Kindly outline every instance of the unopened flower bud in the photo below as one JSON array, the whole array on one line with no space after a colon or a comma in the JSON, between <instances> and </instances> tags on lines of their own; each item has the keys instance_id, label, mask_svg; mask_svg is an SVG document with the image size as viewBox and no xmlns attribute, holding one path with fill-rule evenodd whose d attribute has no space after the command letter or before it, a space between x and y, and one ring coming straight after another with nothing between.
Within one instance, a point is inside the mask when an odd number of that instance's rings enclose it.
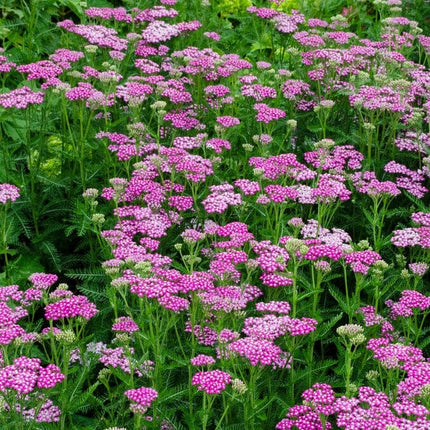
<instances>
[{"instance_id":1,"label":"unopened flower bud","mask_svg":"<svg viewBox=\"0 0 430 430\"><path fill-rule=\"evenodd\" d=\"M232 389L239 394L244 394L248 389L245 383L241 380L237 378L232 380Z\"/></svg>"},{"instance_id":2,"label":"unopened flower bud","mask_svg":"<svg viewBox=\"0 0 430 430\"><path fill-rule=\"evenodd\" d=\"M76 339L76 336L74 332L70 329L66 329L54 334L54 336L55 340L62 344L68 345L74 343Z\"/></svg>"},{"instance_id":3,"label":"unopened flower bud","mask_svg":"<svg viewBox=\"0 0 430 430\"><path fill-rule=\"evenodd\" d=\"M377 379L379 376L379 372L374 370L371 370L367 372L365 376L367 380L372 381L377 380Z\"/></svg>"}]
</instances>

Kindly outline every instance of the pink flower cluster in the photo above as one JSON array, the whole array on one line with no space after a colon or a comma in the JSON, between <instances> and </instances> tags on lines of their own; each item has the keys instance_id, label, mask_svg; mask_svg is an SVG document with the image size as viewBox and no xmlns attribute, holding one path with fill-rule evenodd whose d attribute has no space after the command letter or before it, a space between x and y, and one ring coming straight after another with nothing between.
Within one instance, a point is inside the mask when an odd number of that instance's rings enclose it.
<instances>
[{"instance_id":1,"label":"pink flower cluster","mask_svg":"<svg viewBox=\"0 0 430 430\"><path fill-rule=\"evenodd\" d=\"M417 291L413 290L402 290L400 299L396 302L389 300L384 303L390 308L390 314L391 318L396 319L400 316L403 317L408 317L414 315L414 311L419 312L425 311L430 308L430 298Z\"/></svg>"},{"instance_id":2,"label":"pink flower cluster","mask_svg":"<svg viewBox=\"0 0 430 430\"><path fill-rule=\"evenodd\" d=\"M418 213L413 213L411 217L414 222L421 225L421 226L402 229L403 230L393 230L393 236L391 240L394 245L398 247L402 247L417 246L421 248L430 248L430 213L416 212Z\"/></svg>"},{"instance_id":3,"label":"pink flower cluster","mask_svg":"<svg viewBox=\"0 0 430 430\"><path fill-rule=\"evenodd\" d=\"M58 23L57 26L65 29L65 30L79 35L86 39L90 43L103 48L110 48L119 51L124 51L127 49L128 41L117 36L117 33L114 29L106 27L102 25L92 25L76 24L70 20L65 20Z\"/></svg>"},{"instance_id":4,"label":"pink flower cluster","mask_svg":"<svg viewBox=\"0 0 430 430\"><path fill-rule=\"evenodd\" d=\"M131 317L120 317L115 320L115 322L112 327L112 330L127 333L132 333L138 331L139 329L138 325L135 323Z\"/></svg>"},{"instance_id":5,"label":"pink flower cluster","mask_svg":"<svg viewBox=\"0 0 430 430\"><path fill-rule=\"evenodd\" d=\"M317 383L302 394L305 404L292 406L287 413L285 418L276 425L276 430L291 430L295 429L308 430L317 430L332 429L331 417L335 418L336 426L345 430L369 429L384 430L388 428L417 430L424 429L428 426L428 419L430 412L427 408L410 400L402 393L399 401L391 402L387 394L375 391L372 387L364 386L358 387L358 397L349 397L343 396L336 398L333 389L327 384ZM412 375L407 385L415 391L419 393L414 384L414 377ZM400 390L404 391L408 386L402 386Z\"/></svg>"},{"instance_id":6,"label":"pink flower cluster","mask_svg":"<svg viewBox=\"0 0 430 430\"><path fill-rule=\"evenodd\" d=\"M71 297L67 297L56 302L46 305L45 310L45 315L46 319L55 321L60 319L80 317L88 320L98 313L98 311L95 304L91 303L86 296L78 295L72 295Z\"/></svg>"},{"instance_id":7,"label":"pink flower cluster","mask_svg":"<svg viewBox=\"0 0 430 430\"><path fill-rule=\"evenodd\" d=\"M65 377L61 372L60 368L54 364L50 364L45 367L41 366L41 360L37 358L31 358L24 356L13 359L13 364L0 368L0 390L4 392L10 389L16 390L17 395L30 393L36 389L48 389L53 387L62 381Z\"/></svg>"},{"instance_id":8,"label":"pink flower cluster","mask_svg":"<svg viewBox=\"0 0 430 430\"><path fill-rule=\"evenodd\" d=\"M158 396L158 393L154 388L141 387L136 389L131 389L124 392L125 396L131 401L130 409L133 413L140 414L144 414Z\"/></svg>"},{"instance_id":9,"label":"pink flower cluster","mask_svg":"<svg viewBox=\"0 0 430 430\"><path fill-rule=\"evenodd\" d=\"M8 93L4 93L0 94L0 106L6 109L9 108L14 107L18 109L25 109L28 105L35 104L42 104L44 97L44 93L39 91L32 91L28 86L24 86L17 89L9 91Z\"/></svg>"},{"instance_id":10,"label":"pink flower cluster","mask_svg":"<svg viewBox=\"0 0 430 430\"><path fill-rule=\"evenodd\" d=\"M9 201L12 202L16 201L19 197L20 196L19 192L19 188L14 185L6 183L2 183L1 185L0 183L0 203L5 204Z\"/></svg>"},{"instance_id":11,"label":"pink flower cluster","mask_svg":"<svg viewBox=\"0 0 430 430\"><path fill-rule=\"evenodd\" d=\"M222 213L227 210L229 206L236 206L242 204L242 198L240 194L234 193L234 187L231 185L226 183L221 185L213 185L209 187L211 193L202 201L202 205L203 205L207 213Z\"/></svg>"},{"instance_id":12,"label":"pink flower cluster","mask_svg":"<svg viewBox=\"0 0 430 430\"><path fill-rule=\"evenodd\" d=\"M272 121L281 119L285 117L286 113L282 110L278 108L270 108L267 104L263 103L258 103L253 106L257 111L256 120L259 122L263 122L267 124Z\"/></svg>"},{"instance_id":13,"label":"pink flower cluster","mask_svg":"<svg viewBox=\"0 0 430 430\"><path fill-rule=\"evenodd\" d=\"M198 372L192 376L191 384L197 386L198 391L203 391L208 394L219 394L226 389L226 386L231 383L232 379L230 374L226 372L216 369L217 370L204 371Z\"/></svg>"},{"instance_id":14,"label":"pink flower cluster","mask_svg":"<svg viewBox=\"0 0 430 430\"><path fill-rule=\"evenodd\" d=\"M285 358L285 354L280 347L276 345L273 341L252 336L249 336L235 340L226 346L229 354L234 353L247 359L252 366L269 365L276 367L284 367L288 364Z\"/></svg>"},{"instance_id":15,"label":"pink flower cluster","mask_svg":"<svg viewBox=\"0 0 430 430\"><path fill-rule=\"evenodd\" d=\"M378 252L367 250L365 251L355 251L350 253L346 255L344 259L346 264L350 265L351 269L356 273L367 274L371 266L376 262L382 259Z\"/></svg>"},{"instance_id":16,"label":"pink flower cluster","mask_svg":"<svg viewBox=\"0 0 430 430\"><path fill-rule=\"evenodd\" d=\"M209 366L213 364L215 364L216 360L211 356L203 354L199 354L198 356L192 358L190 361L193 366Z\"/></svg>"}]
</instances>

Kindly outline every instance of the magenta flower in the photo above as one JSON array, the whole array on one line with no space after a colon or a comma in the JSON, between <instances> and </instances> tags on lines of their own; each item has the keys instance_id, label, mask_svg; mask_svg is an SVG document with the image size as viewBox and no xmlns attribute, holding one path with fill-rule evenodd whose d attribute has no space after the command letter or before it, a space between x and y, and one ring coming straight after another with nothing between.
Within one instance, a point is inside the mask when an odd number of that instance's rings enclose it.
<instances>
[{"instance_id":1,"label":"magenta flower","mask_svg":"<svg viewBox=\"0 0 430 430\"><path fill-rule=\"evenodd\" d=\"M262 312L270 312L282 314L288 314L291 309L291 307L289 303L285 301L272 301L270 302L260 302L256 303L256 307L257 311Z\"/></svg>"},{"instance_id":2,"label":"magenta flower","mask_svg":"<svg viewBox=\"0 0 430 430\"><path fill-rule=\"evenodd\" d=\"M275 99L277 96L277 92L275 88L266 86L261 86L263 85L256 83L258 84L244 84L241 88L241 92L243 96L252 98L256 101L260 102L267 98Z\"/></svg>"},{"instance_id":3,"label":"magenta flower","mask_svg":"<svg viewBox=\"0 0 430 430\"><path fill-rule=\"evenodd\" d=\"M222 213L227 210L229 206L236 206L242 204L242 198L241 194L234 193L234 187L227 183L219 185L213 185L209 187L211 193L202 201L202 205L203 205L207 213Z\"/></svg>"},{"instance_id":4,"label":"magenta flower","mask_svg":"<svg viewBox=\"0 0 430 430\"><path fill-rule=\"evenodd\" d=\"M58 280L58 276L54 274L36 273L31 274L28 279L31 281L35 289L45 290L47 289L51 286Z\"/></svg>"},{"instance_id":5,"label":"magenta flower","mask_svg":"<svg viewBox=\"0 0 430 430\"><path fill-rule=\"evenodd\" d=\"M219 394L226 389L226 385L230 384L232 379L230 374L217 369L217 370L206 371L198 372L193 376L191 381L192 385L196 385L199 391L203 391L208 394Z\"/></svg>"},{"instance_id":6,"label":"magenta flower","mask_svg":"<svg viewBox=\"0 0 430 430\"><path fill-rule=\"evenodd\" d=\"M274 344L272 340L261 339L251 336L243 338L234 341L227 346L227 350L237 354L248 359L252 366L263 365L271 365L275 366L281 362L283 354L281 348Z\"/></svg>"},{"instance_id":7,"label":"magenta flower","mask_svg":"<svg viewBox=\"0 0 430 430\"><path fill-rule=\"evenodd\" d=\"M319 414L313 410L311 406L303 405L296 405L291 407L285 418L278 423L275 428L278 430L290 430L296 428L306 430L328 430L333 428L329 422L322 424L321 418Z\"/></svg>"},{"instance_id":8,"label":"magenta flower","mask_svg":"<svg viewBox=\"0 0 430 430\"><path fill-rule=\"evenodd\" d=\"M209 38L216 41L219 41L221 37L219 33L215 32L204 32L204 35Z\"/></svg>"},{"instance_id":9,"label":"magenta flower","mask_svg":"<svg viewBox=\"0 0 430 430\"><path fill-rule=\"evenodd\" d=\"M229 141L225 139L217 138L213 138L208 140L205 144L207 148L209 148L213 149L216 153L220 153L225 149L229 150L231 149L231 145Z\"/></svg>"},{"instance_id":10,"label":"magenta flower","mask_svg":"<svg viewBox=\"0 0 430 430\"><path fill-rule=\"evenodd\" d=\"M154 400L158 397L158 392L152 388L141 387L136 389L131 389L125 392L126 397L131 401L130 409L133 413L140 414L144 414L151 405Z\"/></svg>"},{"instance_id":11,"label":"magenta flower","mask_svg":"<svg viewBox=\"0 0 430 430\"><path fill-rule=\"evenodd\" d=\"M209 366L216 363L215 359L211 356L205 354L201 354L191 359L190 360L191 364L194 366Z\"/></svg>"},{"instance_id":12,"label":"magenta flower","mask_svg":"<svg viewBox=\"0 0 430 430\"><path fill-rule=\"evenodd\" d=\"M0 391L4 391L8 389L13 389L19 394L27 394L31 392L36 388L44 388L48 389L54 387L56 384L61 382L65 377L60 370L55 364L49 364L46 368L42 367L40 359L36 358L31 358L24 356L14 359L13 364L4 367L0 369Z\"/></svg>"},{"instance_id":13,"label":"magenta flower","mask_svg":"<svg viewBox=\"0 0 430 430\"><path fill-rule=\"evenodd\" d=\"M5 183L1 184L0 185L0 203L6 204L8 201L13 202L19 198L19 188L14 185ZM1 105L1 101L0 99L0 103Z\"/></svg>"},{"instance_id":14,"label":"magenta flower","mask_svg":"<svg viewBox=\"0 0 430 430\"><path fill-rule=\"evenodd\" d=\"M120 21L130 23L132 22L132 15L128 14L125 8L121 7L116 8L104 7L91 7L85 10L86 15L92 18L99 18L103 19L108 20L112 19L116 21Z\"/></svg>"},{"instance_id":15,"label":"magenta flower","mask_svg":"<svg viewBox=\"0 0 430 430\"><path fill-rule=\"evenodd\" d=\"M16 68L19 72L28 74L27 80L39 79L43 79L48 80L48 79L56 77L62 73L64 70L53 62L48 60L43 60L38 62L22 65L17 66Z\"/></svg>"},{"instance_id":16,"label":"magenta flower","mask_svg":"<svg viewBox=\"0 0 430 430\"><path fill-rule=\"evenodd\" d=\"M44 97L44 92L35 92L28 87L24 85L23 87L13 90L7 93L0 94L0 106L6 109L7 108L15 107L18 109L24 109L30 104L42 104Z\"/></svg>"},{"instance_id":17,"label":"magenta flower","mask_svg":"<svg viewBox=\"0 0 430 430\"><path fill-rule=\"evenodd\" d=\"M135 323L131 317L120 317L115 320L115 322L112 327L112 331L116 331L128 333L132 333L139 330L139 326Z\"/></svg>"},{"instance_id":18,"label":"magenta flower","mask_svg":"<svg viewBox=\"0 0 430 430\"><path fill-rule=\"evenodd\" d=\"M179 31L178 25L174 25L158 20L157 20L150 23L142 32L142 36L144 41L151 43L157 43L166 41L180 34L180 29Z\"/></svg>"},{"instance_id":19,"label":"magenta flower","mask_svg":"<svg viewBox=\"0 0 430 430\"><path fill-rule=\"evenodd\" d=\"M393 302L392 300L388 300L384 303L390 308L390 315L393 319L397 319L400 316L404 317L408 317L414 315L414 310L419 311L425 311L430 308L430 298L417 291L413 290L405 290L401 292L401 296L398 302Z\"/></svg>"},{"instance_id":20,"label":"magenta flower","mask_svg":"<svg viewBox=\"0 0 430 430\"><path fill-rule=\"evenodd\" d=\"M409 264L409 268L414 275L422 277L427 271L429 267L430 266L426 263L419 262L415 263L411 263Z\"/></svg>"},{"instance_id":21,"label":"magenta flower","mask_svg":"<svg viewBox=\"0 0 430 430\"><path fill-rule=\"evenodd\" d=\"M240 124L240 120L238 118L231 116L219 116L218 118L217 116L216 122L226 128L234 127L235 126Z\"/></svg>"},{"instance_id":22,"label":"magenta flower","mask_svg":"<svg viewBox=\"0 0 430 430\"><path fill-rule=\"evenodd\" d=\"M97 307L93 303L89 302L86 296L78 295L80 296L75 296L67 297L57 302L48 304L45 308L45 315L46 319L55 321L56 320L67 318L81 317L88 320L98 313Z\"/></svg>"},{"instance_id":23,"label":"magenta flower","mask_svg":"<svg viewBox=\"0 0 430 430\"><path fill-rule=\"evenodd\" d=\"M70 20L65 20L58 23L57 26L63 28L67 31L77 34L88 40L89 43L97 45L103 48L109 48L120 51L123 51L127 49L128 41L117 36L116 30L100 25L92 25L76 24Z\"/></svg>"},{"instance_id":24,"label":"magenta flower","mask_svg":"<svg viewBox=\"0 0 430 430\"><path fill-rule=\"evenodd\" d=\"M286 116L286 113L280 109L276 108L272 108L267 105L263 103L258 103L254 105L254 107L257 111L257 113L256 118L258 122L270 123L269 122L283 118Z\"/></svg>"},{"instance_id":25,"label":"magenta flower","mask_svg":"<svg viewBox=\"0 0 430 430\"><path fill-rule=\"evenodd\" d=\"M380 255L376 251L366 250L364 251L355 251L345 255L344 259L346 264L350 265L351 269L356 273L367 274L369 270L371 265L382 259Z\"/></svg>"}]
</instances>

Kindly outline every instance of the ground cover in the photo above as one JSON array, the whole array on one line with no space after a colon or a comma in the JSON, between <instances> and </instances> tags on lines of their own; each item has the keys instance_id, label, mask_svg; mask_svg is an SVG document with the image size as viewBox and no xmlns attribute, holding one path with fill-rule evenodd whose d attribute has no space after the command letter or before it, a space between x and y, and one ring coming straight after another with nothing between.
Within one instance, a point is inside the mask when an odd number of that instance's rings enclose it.
<instances>
[{"instance_id":1,"label":"ground cover","mask_svg":"<svg viewBox=\"0 0 430 430\"><path fill-rule=\"evenodd\" d=\"M429 200L430 156L430 39L427 20L428 2L392 0L356 1L254 1L247 0L134 2L9 1L1 8L0 97L0 420L3 426L26 429L197 429L402 430L430 428L429 306L430 222Z\"/></svg>"}]
</instances>

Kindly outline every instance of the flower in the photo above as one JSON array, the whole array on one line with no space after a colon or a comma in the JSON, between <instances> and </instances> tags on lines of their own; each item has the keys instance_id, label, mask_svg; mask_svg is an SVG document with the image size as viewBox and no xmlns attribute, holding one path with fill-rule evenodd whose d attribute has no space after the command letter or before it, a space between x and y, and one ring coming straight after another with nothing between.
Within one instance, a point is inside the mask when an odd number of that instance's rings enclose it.
<instances>
[{"instance_id":1,"label":"flower","mask_svg":"<svg viewBox=\"0 0 430 430\"><path fill-rule=\"evenodd\" d=\"M14 185L5 183L1 184L0 185L0 203L6 204L8 201L13 202L19 198L19 188ZM0 100L0 105L1 103L1 98Z\"/></svg>"},{"instance_id":2,"label":"flower","mask_svg":"<svg viewBox=\"0 0 430 430\"><path fill-rule=\"evenodd\" d=\"M95 304L91 303L86 296L78 295L72 295L56 302L48 304L45 308L45 315L46 319L54 321L60 319L78 317L82 317L87 320L93 317L98 311Z\"/></svg>"},{"instance_id":3,"label":"flower","mask_svg":"<svg viewBox=\"0 0 430 430\"><path fill-rule=\"evenodd\" d=\"M232 379L229 373L217 369L215 370L198 372L194 374L191 381L192 385L196 385L199 391L203 391L208 394L219 394L225 390L227 384L231 383Z\"/></svg>"},{"instance_id":4,"label":"flower","mask_svg":"<svg viewBox=\"0 0 430 430\"><path fill-rule=\"evenodd\" d=\"M189 360L193 366L203 366L215 364L215 359L211 356L203 354L199 354L199 355Z\"/></svg>"},{"instance_id":5,"label":"flower","mask_svg":"<svg viewBox=\"0 0 430 430\"><path fill-rule=\"evenodd\" d=\"M131 402L130 406L130 410L134 413L139 414L144 414L151 405L154 400L158 397L158 392L152 388L141 387L136 389L131 389L124 392L126 396Z\"/></svg>"},{"instance_id":6,"label":"flower","mask_svg":"<svg viewBox=\"0 0 430 430\"><path fill-rule=\"evenodd\" d=\"M112 327L112 330L115 331L130 333L140 330L137 324L135 323L131 317L120 317L115 320L115 322Z\"/></svg>"}]
</instances>

